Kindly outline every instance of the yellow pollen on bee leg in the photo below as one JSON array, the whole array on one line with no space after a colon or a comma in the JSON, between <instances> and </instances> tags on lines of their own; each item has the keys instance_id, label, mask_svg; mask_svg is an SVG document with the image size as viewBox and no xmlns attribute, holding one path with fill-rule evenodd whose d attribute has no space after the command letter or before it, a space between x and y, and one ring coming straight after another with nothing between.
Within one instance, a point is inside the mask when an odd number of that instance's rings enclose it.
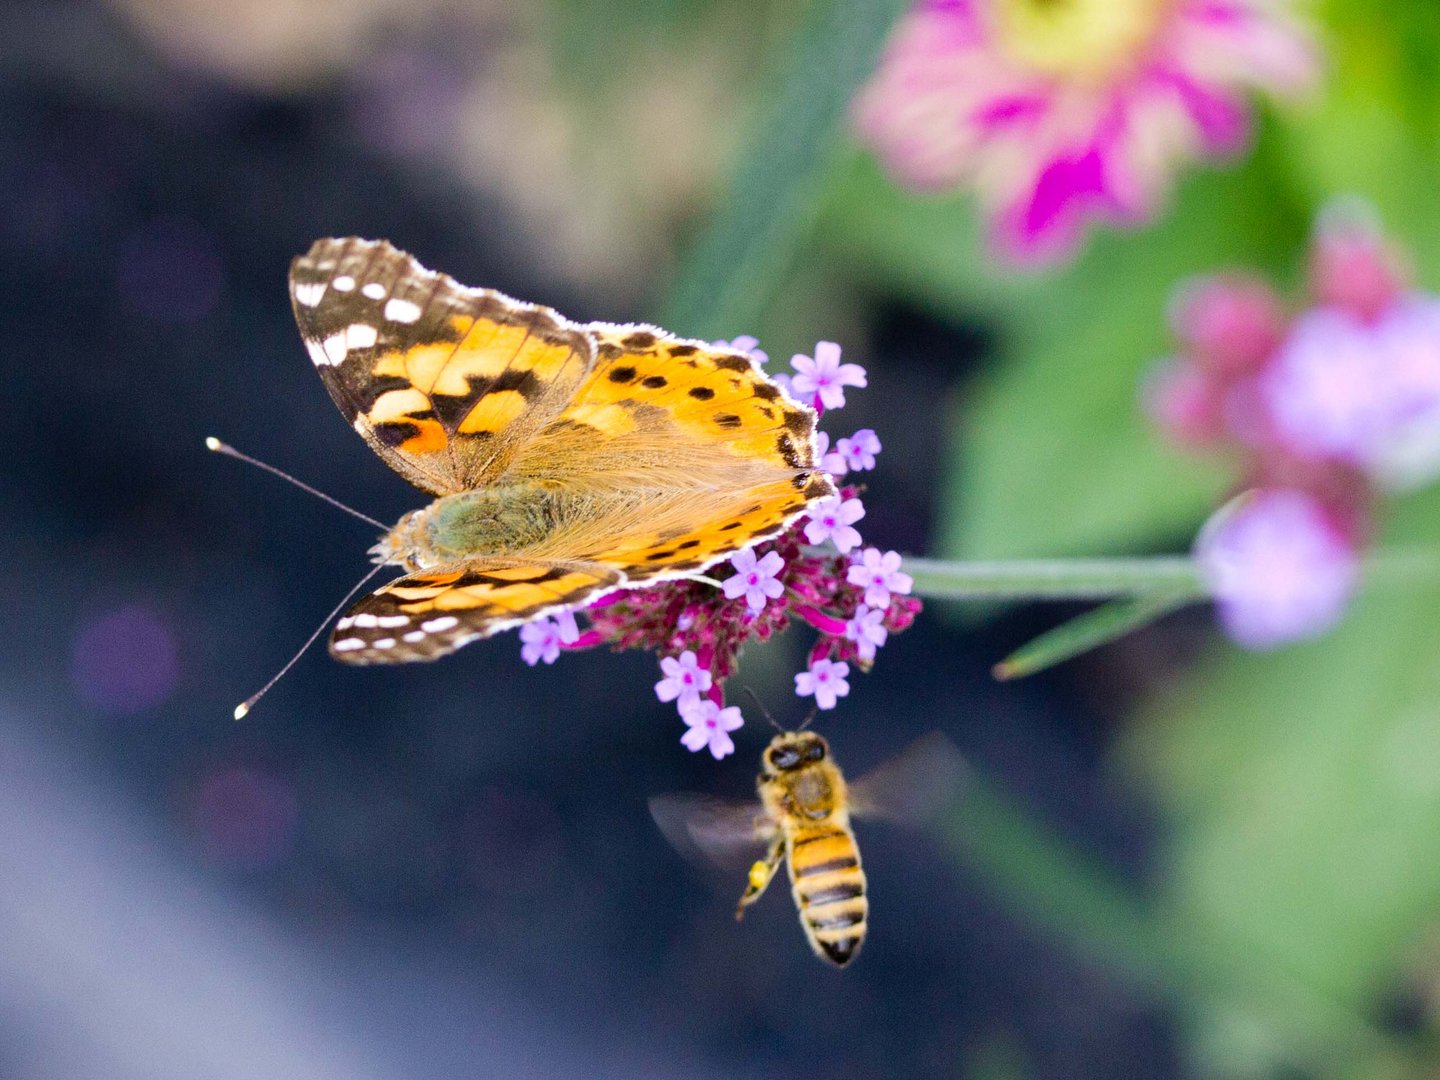
<instances>
[{"instance_id":1,"label":"yellow pollen on bee leg","mask_svg":"<svg viewBox=\"0 0 1440 1080\"><path fill-rule=\"evenodd\" d=\"M768 882L770 875L770 868L764 860L757 860L749 870L748 877L750 887L757 890L763 888Z\"/></svg>"}]
</instances>

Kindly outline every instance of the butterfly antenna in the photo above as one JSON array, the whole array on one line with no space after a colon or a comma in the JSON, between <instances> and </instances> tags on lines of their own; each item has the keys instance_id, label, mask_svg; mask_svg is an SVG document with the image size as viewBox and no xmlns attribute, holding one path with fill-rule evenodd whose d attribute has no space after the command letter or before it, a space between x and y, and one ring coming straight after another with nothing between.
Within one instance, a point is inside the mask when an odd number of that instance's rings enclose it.
<instances>
[{"instance_id":1,"label":"butterfly antenna","mask_svg":"<svg viewBox=\"0 0 1440 1080\"><path fill-rule=\"evenodd\" d=\"M797 730L801 732L805 731L818 716L818 706L811 710L809 714Z\"/></svg>"},{"instance_id":2,"label":"butterfly antenna","mask_svg":"<svg viewBox=\"0 0 1440 1080\"><path fill-rule=\"evenodd\" d=\"M328 624L341 612L350 601L386 564L382 564L376 566L354 585L334 609L315 629L300 648L291 658L262 688L235 708L234 719L238 721L244 718L263 695L269 691L294 665L315 641Z\"/></svg>"},{"instance_id":3,"label":"butterfly antenna","mask_svg":"<svg viewBox=\"0 0 1440 1080\"><path fill-rule=\"evenodd\" d=\"M785 730L773 717L758 696L750 687L746 686L741 689L749 696L762 713L767 721L779 732L783 734Z\"/></svg>"},{"instance_id":4,"label":"butterfly antenna","mask_svg":"<svg viewBox=\"0 0 1440 1080\"><path fill-rule=\"evenodd\" d=\"M290 483L329 504L383 531L389 531L389 526L354 509L277 468L243 453L212 436L206 438L205 445L210 450L236 459L257 467Z\"/></svg>"}]
</instances>

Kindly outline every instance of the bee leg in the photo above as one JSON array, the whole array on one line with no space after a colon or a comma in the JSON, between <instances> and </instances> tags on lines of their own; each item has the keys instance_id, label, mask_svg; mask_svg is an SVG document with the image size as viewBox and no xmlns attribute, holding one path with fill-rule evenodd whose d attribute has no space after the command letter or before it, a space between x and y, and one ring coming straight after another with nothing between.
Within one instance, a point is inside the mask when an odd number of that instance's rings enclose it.
<instances>
[{"instance_id":1,"label":"bee leg","mask_svg":"<svg viewBox=\"0 0 1440 1080\"><path fill-rule=\"evenodd\" d=\"M778 833L771 842L764 858L755 862L750 869L747 887L738 904L735 917L737 921L743 919L746 907L758 900L764 892L779 866L784 856L784 836Z\"/></svg>"}]
</instances>

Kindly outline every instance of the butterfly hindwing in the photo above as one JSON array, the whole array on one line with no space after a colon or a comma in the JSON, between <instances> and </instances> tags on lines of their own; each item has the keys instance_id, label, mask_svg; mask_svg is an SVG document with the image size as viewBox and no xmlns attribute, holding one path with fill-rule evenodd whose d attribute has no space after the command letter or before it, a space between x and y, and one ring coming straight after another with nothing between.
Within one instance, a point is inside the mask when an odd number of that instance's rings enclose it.
<instances>
[{"instance_id":1,"label":"butterfly hindwing","mask_svg":"<svg viewBox=\"0 0 1440 1080\"><path fill-rule=\"evenodd\" d=\"M648 492L642 513L599 520L565 538L572 554L621 568L633 583L695 571L755 541L777 534L815 499L835 493L832 481L816 467L815 413L791 400L747 355L675 338L654 328L590 324L597 341L597 363L568 406L516 455L510 469L514 475L564 484L599 493Z\"/></svg>"},{"instance_id":2,"label":"butterfly hindwing","mask_svg":"<svg viewBox=\"0 0 1440 1080\"><path fill-rule=\"evenodd\" d=\"M436 660L469 642L534 619L551 610L576 604L620 584L622 575L606 568L573 563L533 562L497 558L471 560L461 564L413 573L394 580L360 601L335 625L328 648L334 658L356 664L390 663Z\"/></svg>"},{"instance_id":3,"label":"butterfly hindwing","mask_svg":"<svg viewBox=\"0 0 1440 1080\"><path fill-rule=\"evenodd\" d=\"M351 238L321 240L292 264L290 282L293 308L302 337L321 377L345 417L388 464L408 480L434 495L470 490L500 474L515 451L567 404L594 362L594 339L549 309L515 301L493 290L465 288L447 275L432 272L386 242Z\"/></svg>"}]
</instances>

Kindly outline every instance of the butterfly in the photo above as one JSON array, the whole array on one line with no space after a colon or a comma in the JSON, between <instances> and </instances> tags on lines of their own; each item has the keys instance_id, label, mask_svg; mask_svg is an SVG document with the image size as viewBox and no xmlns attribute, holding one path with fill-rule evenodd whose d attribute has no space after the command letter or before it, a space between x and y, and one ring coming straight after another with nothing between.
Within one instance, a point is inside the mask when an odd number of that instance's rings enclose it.
<instances>
[{"instance_id":1,"label":"butterfly","mask_svg":"<svg viewBox=\"0 0 1440 1080\"><path fill-rule=\"evenodd\" d=\"M697 575L713 564L786 528L813 501L834 494L834 482L817 467L816 413L793 400L744 353L680 338L652 326L572 322L549 308L455 282L387 243L353 238L321 239L291 265L290 294L300 334L319 375L344 417L391 468L435 500L408 514L371 549L377 561L408 571L360 600L335 625L328 644L332 657L357 664L434 660L470 642L615 590Z\"/></svg>"}]
</instances>

